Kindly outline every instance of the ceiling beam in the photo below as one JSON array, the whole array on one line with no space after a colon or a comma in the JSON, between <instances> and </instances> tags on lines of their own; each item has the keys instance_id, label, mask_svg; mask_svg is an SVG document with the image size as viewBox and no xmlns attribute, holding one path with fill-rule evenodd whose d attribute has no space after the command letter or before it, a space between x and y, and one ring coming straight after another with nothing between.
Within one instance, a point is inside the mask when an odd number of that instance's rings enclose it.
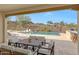
<instances>
[{"instance_id":1,"label":"ceiling beam","mask_svg":"<svg viewBox=\"0 0 79 59\"><path fill-rule=\"evenodd\" d=\"M75 5L67 5L55 6L55 7L51 5L52 6L46 7L48 8L41 8L41 6L36 7L34 7L38 9L36 9L32 8L27 10L28 9L23 10L19 10L15 11L11 12L13 11L6 13L6 16L18 15L23 14L36 13L42 12L53 11L59 10L68 9L79 10L79 5L73 4ZM45 7L45 5L43 6Z\"/></svg>"}]
</instances>

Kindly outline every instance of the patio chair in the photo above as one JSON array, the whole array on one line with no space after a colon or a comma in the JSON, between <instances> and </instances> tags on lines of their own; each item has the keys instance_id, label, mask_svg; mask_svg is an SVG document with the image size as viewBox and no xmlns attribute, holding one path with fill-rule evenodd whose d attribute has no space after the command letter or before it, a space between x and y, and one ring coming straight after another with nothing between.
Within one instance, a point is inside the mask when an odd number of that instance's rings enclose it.
<instances>
[{"instance_id":1,"label":"patio chair","mask_svg":"<svg viewBox=\"0 0 79 59\"><path fill-rule=\"evenodd\" d=\"M8 45L11 45L11 43L8 39Z\"/></svg>"},{"instance_id":2,"label":"patio chair","mask_svg":"<svg viewBox=\"0 0 79 59\"><path fill-rule=\"evenodd\" d=\"M36 36L36 38L37 38L40 43L41 41L42 46L43 45L47 42L46 41L45 37Z\"/></svg>"},{"instance_id":3,"label":"patio chair","mask_svg":"<svg viewBox=\"0 0 79 59\"><path fill-rule=\"evenodd\" d=\"M4 54L5 56L5 54L10 55L27 55L30 51L31 50L25 49L24 49L16 47L5 45L1 45L0 50L0 54Z\"/></svg>"},{"instance_id":4,"label":"patio chair","mask_svg":"<svg viewBox=\"0 0 79 59\"><path fill-rule=\"evenodd\" d=\"M13 46L15 46L14 42L11 42L9 39L8 41L8 45Z\"/></svg>"},{"instance_id":5,"label":"patio chair","mask_svg":"<svg viewBox=\"0 0 79 59\"><path fill-rule=\"evenodd\" d=\"M43 46L39 47L38 52L37 50L37 55L54 55L54 49L55 43L53 41L53 44L48 43L50 44L46 44Z\"/></svg>"},{"instance_id":6,"label":"patio chair","mask_svg":"<svg viewBox=\"0 0 79 59\"><path fill-rule=\"evenodd\" d=\"M31 36L27 39L30 39L34 41L39 41L43 46L44 44L46 41L47 40L43 37L39 36Z\"/></svg>"}]
</instances>

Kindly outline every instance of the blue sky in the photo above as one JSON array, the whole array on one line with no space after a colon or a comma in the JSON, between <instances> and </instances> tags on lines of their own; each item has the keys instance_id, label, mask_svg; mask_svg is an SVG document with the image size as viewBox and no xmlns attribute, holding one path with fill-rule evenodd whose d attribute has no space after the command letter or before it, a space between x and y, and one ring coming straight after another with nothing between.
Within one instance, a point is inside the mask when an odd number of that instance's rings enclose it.
<instances>
[{"instance_id":1,"label":"blue sky","mask_svg":"<svg viewBox=\"0 0 79 59\"><path fill-rule=\"evenodd\" d=\"M53 11L47 12L37 13L27 14L25 15L30 17L32 22L37 23L46 23L47 21L51 21L55 23L55 22L59 22L63 21L65 23L75 23L76 25L77 21L77 12L73 10L61 10L57 11ZM12 17L12 20L16 20L16 18L14 17Z\"/></svg>"}]
</instances>

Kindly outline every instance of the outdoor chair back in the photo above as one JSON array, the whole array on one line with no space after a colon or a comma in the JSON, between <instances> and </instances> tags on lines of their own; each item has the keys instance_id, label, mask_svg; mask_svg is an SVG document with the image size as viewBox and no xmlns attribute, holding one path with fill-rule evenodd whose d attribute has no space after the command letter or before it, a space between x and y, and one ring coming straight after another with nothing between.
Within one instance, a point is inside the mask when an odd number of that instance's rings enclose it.
<instances>
[{"instance_id":1,"label":"outdoor chair back","mask_svg":"<svg viewBox=\"0 0 79 59\"><path fill-rule=\"evenodd\" d=\"M52 45L52 43L46 44L46 46L43 46L39 47L38 52L37 50L37 55L40 55L38 54L43 55L54 55L54 51L55 43L54 41Z\"/></svg>"},{"instance_id":2,"label":"outdoor chair back","mask_svg":"<svg viewBox=\"0 0 79 59\"><path fill-rule=\"evenodd\" d=\"M35 41L39 41L43 46L44 44L46 41L47 40L43 37L37 36L30 36L29 39Z\"/></svg>"}]
</instances>

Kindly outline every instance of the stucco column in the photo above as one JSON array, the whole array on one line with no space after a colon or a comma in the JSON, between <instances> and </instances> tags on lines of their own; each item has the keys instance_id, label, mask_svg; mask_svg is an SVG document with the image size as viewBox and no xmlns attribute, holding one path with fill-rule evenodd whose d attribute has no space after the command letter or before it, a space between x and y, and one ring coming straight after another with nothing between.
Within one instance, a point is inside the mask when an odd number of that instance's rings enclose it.
<instances>
[{"instance_id":1,"label":"stucco column","mask_svg":"<svg viewBox=\"0 0 79 59\"><path fill-rule=\"evenodd\" d=\"M8 41L7 36L7 19L5 18L5 14L1 13L0 14L0 43L7 43L5 44L9 43L6 41Z\"/></svg>"},{"instance_id":2,"label":"stucco column","mask_svg":"<svg viewBox=\"0 0 79 59\"><path fill-rule=\"evenodd\" d=\"M3 26L4 24L3 30L4 28L4 42L7 46L8 42L8 38L7 29L7 17L4 16L4 22Z\"/></svg>"},{"instance_id":3,"label":"stucco column","mask_svg":"<svg viewBox=\"0 0 79 59\"><path fill-rule=\"evenodd\" d=\"M77 19L78 31L78 41L77 43L78 47L77 45L78 51L78 55L79 53L79 10L77 10Z\"/></svg>"},{"instance_id":4,"label":"stucco column","mask_svg":"<svg viewBox=\"0 0 79 59\"><path fill-rule=\"evenodd\" d=\"M0 43L3 43L4 42L3 38L4 40L3 36L4 34L3 31L4 33L3 28L3 19L4 19L2 14L0 12Z\"/></svg>"}]
</instances>

